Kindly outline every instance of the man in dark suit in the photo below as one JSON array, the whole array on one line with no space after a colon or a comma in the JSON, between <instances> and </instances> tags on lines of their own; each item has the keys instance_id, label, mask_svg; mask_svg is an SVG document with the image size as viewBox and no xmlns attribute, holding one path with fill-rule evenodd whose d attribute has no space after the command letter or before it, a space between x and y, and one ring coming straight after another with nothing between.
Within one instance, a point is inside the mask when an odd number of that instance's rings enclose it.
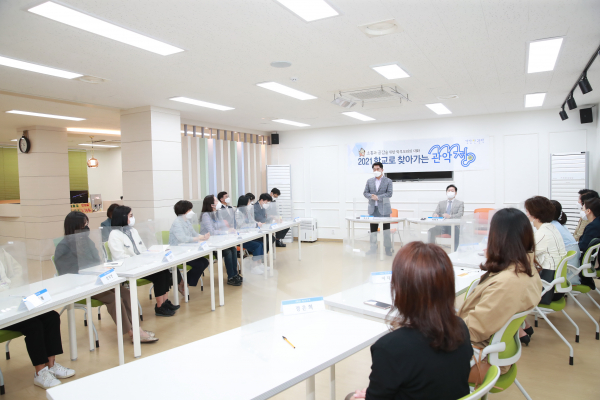
<instances>
[{"instance_id":1,"label":"man in dark suit","mask_svg":"<svg viewBox=\"0 0 600 400\"><path fill-rule=\"evenodd\" d=\"M393 181L383 175L383 164L380 162L375 162L372 166L375 177L368 179L363 194L369 201L368 206L368 214L377 217L389 217L391 214L391 206L390 199L393 194ZM392 250L390 232L390 223L383 224L384 233L384 244L387 256L392 256ZM370 232L372 233L370 239L370 249L366 254L375 254L377 250L377 237L373 233L378 231L378 224L370 224Z\"/></svg>"},{"instance_id":2,"label":"man in dark suit","mask_svg":"<svg viewBox=\"0 0 600 400\"><path fill-rule=\"evenodd\" d=\"M226 191L218 192L217 199L222 205L223 211L218 212L221 218L225 219L231 228L235 226L234 221L234 212L233 207L229 204L231 204L231 199Z\"/></svg>"},{"instance_id":3,"label":"man in dark suit","mask_svg":"<svg viewBox=\"0 0 600 400\"><path fill-rule=\"evenodd\" d=\"M272 199L271 195L264 193L259 196L259 200L254 204L254 216L255 220L259 226L263 224L268 223L267 210L271 205ZM269 250L269 243L267 240L267 249L264 249L265 256ZM263 239L259 238L253 241L263 243ZM273 241L275 241L275 237L273 234Z\"/></svg>"},{"instance_id":4,"label":"man in dark suit","mask_svg":"<svg viewBox=\"0 0 600 400\"><path fill-rule=\"evenodd\" d=\"M277 247L286 247L286 245L282 242L282 238L283 240L287 234L289 230L289 228L281 231L278 231L275 235L276 239L275 243ZM272 198L272 203L276 203L276 200L281 194L280 190L276 188L273 188L270 194ZM272 207L277 205L272 204Z\"/></svg>"}]
</instances>

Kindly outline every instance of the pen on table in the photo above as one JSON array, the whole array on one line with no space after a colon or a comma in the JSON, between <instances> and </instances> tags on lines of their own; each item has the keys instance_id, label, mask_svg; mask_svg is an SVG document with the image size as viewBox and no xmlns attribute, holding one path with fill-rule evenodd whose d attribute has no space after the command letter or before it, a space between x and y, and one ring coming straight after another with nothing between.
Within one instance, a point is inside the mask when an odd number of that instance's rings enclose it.
<instances>
[{"instance_id":1,"label":"pen on table","mask_svg":"<svg viewBox=\"0 0 600 400\"><path fill-rule=\"evenodd\" d=\"M283 339L295 349L295 346L284 336L282 336Z\"/></svg>"}]
</instances>

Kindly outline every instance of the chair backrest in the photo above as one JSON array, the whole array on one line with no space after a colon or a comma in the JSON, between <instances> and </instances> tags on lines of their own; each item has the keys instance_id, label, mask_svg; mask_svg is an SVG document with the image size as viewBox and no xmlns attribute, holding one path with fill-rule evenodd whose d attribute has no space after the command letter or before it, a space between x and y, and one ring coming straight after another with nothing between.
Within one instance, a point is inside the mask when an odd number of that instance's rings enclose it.
<instances>
[{"instance_id":1,"label":"chair backrest","mask_svg":"<svg viewBox=\"0 0 600 400\"><path fill-rule=\"evenodd\" d=\"M162 241L163 245L165 244L169 244L170 235L170 231L162 231Z\"/></svg>"},{"instance_id":2,"label":"chair backrest","mask_svg":"<svg viewBox=\"0 0 600 400\"><path fill-rule=\"evenodd\" d=\"M397 218L398 216L398 209L396 209L392 208L391 211L391 215L389 215L393 218ZM391 222L391 226L393 224L399 224L396 222L392 223Z\"/></svg>"},{"instance_id":3,"label":"chair backrest","mask_svg":"<svg viewBox=\"0 0 600 400\"><path fill-rule=\"evenodd\" d=\"M555 285L555 290L559 293L563 293L570 292L572 288L570 283L567 278L567 266L568 260L572 259L577 253L573 250L567 252L566 256L562 259L557 268L555 272L554 279L559 279L557 278L564 277L564 281Z\"/></svg>"},{"instance_id":4,"label":"chair backrest","mask_svg":"<svg viewBox=\"0 0 600 400\"><path fill-rule=\"evenodd\" d=\"M500 368L496 366L492 365L489 369L482 383L478 388L468 395L461 398L457 400L476 400L481 398L488 394L495 385L499 378L501 374Z\"/></svg>"},{"instance_id":5,"label":"chair backrest","mask_svg":"<svg viewBox=\"0 0 600 400\"><path fill-rule=\"evenodd\" d=\"M112 261L112 257L108 244L108 242L103 242L103 245L107 261Z\"/></svg>"},{"instance_id":6,"label":"chair backrest","mask_svg":"<svg viewBox=\"0 0 600 400\"><path fill-rule=\"evenodd\" d=\"M54 238L53 241L55 247L61 242L64 237L60 237L58 238Z\"/></svg>"},{"instance_id":7,"label":"chair backrest","mask_svg":"<svg viewBox=\"0 0 600 400\"><path fill-rule=\"evenodd\" d=\"M470 285L465 295L465 299L475 290L476 286L480 283L480 279L479 278L475 280L470 284Z\"/></svg>"},{"instance_id":8,"label":"chair backrest","mask_svg":"<svg viewBox=\"0 0 600 400\"><path fill-rule=\"evenodd\" d=\"M592 264L591 262L593 257L597 256L598 252L600 248L600 242L599 244L591 246L587 249L582 260L581 267L583 265L582 274L587 277L596 277L596 271L592 268Z\"/></svg>"},{"instance_id":9,"label":"chair backrest","mask_svg":"<svg viewBox=\"0 0 600 400\"><path fill-rule=\"evenodd\" d=\"M532 310L527 311L515 314L502 328L491 337L490 341L490 345L501 343L505 343L505 350L497 353L495 352L489 354L488 361L491 365L502 366L506 366L514 364L519 360L521 353L521 343L519 337L519 328L527 316Z\"/></svg>"}]
</instances>

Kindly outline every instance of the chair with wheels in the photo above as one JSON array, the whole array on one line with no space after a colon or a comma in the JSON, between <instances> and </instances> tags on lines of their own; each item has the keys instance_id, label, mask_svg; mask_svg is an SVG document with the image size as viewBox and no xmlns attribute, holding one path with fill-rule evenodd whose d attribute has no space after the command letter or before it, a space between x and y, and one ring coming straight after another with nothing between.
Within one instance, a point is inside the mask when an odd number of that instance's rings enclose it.
<instances>
[{"instance_id":1,"label":"chair with wheels","mask_svg":"<svg viewBox=\"0 0 600 400\"><path fill-rule=\"evenodd\" d=\"M494 387L500 376L500 371L499 367L493 365L489 368L483 381L480 386L467 396L462 397L457 400L468 400L487 399L487 395Z\"/></svg>"},{"instance_id":2,"label":"chair with wheels","mask_svg":"<svg viewBox=\"0 0 600 400\"><path fill-rule=\"evenodd\" d=\"M487 362L491 365L490 370L494 367L512 366L505 374L499 376L494 385L490 388L489 393L498 393L504 391L514 383L526 399L531 400L531 398L517 379L517 362L520 358L521 354L521 343L519 337L519 328L523 324L525 319L533 310L528 310L514 315L510 320L505 323L503 327L490 338L489 345L482 350L481 359L487 358ZM467 292L465 298L473 292L480 280L478 279L472 283Z\"/></svg>"},{"instance_id":3,"label":"chair with wheels","mask_svg":"<svg viewBox=\"0 0 600 400\"><path fill-rule=\"evenodd\" d=\"M534 308L535 322L535 326L538 327L538 316L544 319L568 347L570 352L569 364L573 366L574 360L574 355L572 346L549 320L548 315L555 312L562 312L576 329L576 342L579 342L579 330L578 326L565 311L566 302L566 298L562 297L560 300L553 301L549 304L540 304ZM570 282L566 279L567 271L567 261L576 255L576 251L569 251L565 257L561 261L556 269L553 282L548 283L542 279L543 289L542 296L553 288L555 289L556 293L569 293L572 289Z\"/></svg>"},{"instance_id":4,"label":"chair with wheels","mask_svg":"<svg viewBox=\"0 0 600 400\"><path fill-rule=\"evenodd\" d=\"M6 343L5 347L6 351L6 360L10 360L10 355L9 346L11 341L16 338L23 336L22 332L8 330L0 330L0 343ZM4 395L5 393L4 378L2 373L0 370L0 395Z\"/></svg>"}]
</instances>

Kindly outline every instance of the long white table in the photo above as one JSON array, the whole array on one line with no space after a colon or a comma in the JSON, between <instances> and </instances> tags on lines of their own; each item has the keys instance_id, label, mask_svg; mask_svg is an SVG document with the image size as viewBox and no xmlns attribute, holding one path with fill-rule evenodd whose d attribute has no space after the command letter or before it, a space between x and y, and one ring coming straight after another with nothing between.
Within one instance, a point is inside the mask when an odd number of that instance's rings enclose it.
<instances>
[{"instance_id":1,"label":"long white table","mask_svg":"<svg viewBox=\"0 0 600 400\"><path fill-rule=\"evenodd\" d=\"M471 268L475 269L479 269L481 264L486 263L486 257L480 254L480 252L473 251L471 252L456 252L448 254L449 257L452 262L453 266L458 267Z\"/></svg>"},{"instance_id":2,"label":"long white table","mask_svg":"<svg viewBox=\"0 0 600 400\"><path fill-rule=\"evenodd\" d=\"M276 246L273 242L272 238L274 234L285 229L290 229L295 226L299 227L298 228L298 260L301 260L301 221L288 221L272 225L265 224L261 227L261 231L267 234L267 239L272 251L269 254L269 264L267 265L270 271L270 275L273 276L274 264L274 259L276 256Z\"/></svg>"},{"instance_id":3,"label":"long white table","mask_svg":"<svg viewBox=\"0 0 600 400\"><path fill-rule=\"evenodd\" d=\"M390 283L373 283L369 282L358 286L332 295L324 298L326 305L330 310L344 312L349 314L383 322L388 314L390 309L385 310L364 304L365 301L372 300L392 304L390 288ZM480 277L485 271L464 268L454 267L455 277L455 294L458 296L466 291L472 282Z\"/></svg>"},{"instance_id":4,"label":"long white table","mask_svg":"<svg viewBox=\"0 0 600 400\"><path fill-rule=\"evenodd\" d=\"M380 258L383 262L384 256L384 244L383 225L388 223L393 224L402 222L404 228L405 221L408 219L401 217L381 217L370 219L361 219L357 217L346 217L347 225L348 232L351 240L354 241L355 235L355 224L357 223L378 224L378 235Z\"/></svg>"},{"instance_id":5,"label":"long white table","mask_svg":"<svg viewBox=\"0 0 600 400\"><path fill-rule=\"evenodd\" d=\"M440 219L422 218L424 219L418 218L407 218L407 222L420 225L437 226L451 226L450 232L451 240L451 252L455 252L455 227L461 225L461 219Z\"/></svg>"},{"instance_id":6,"label":"long white table","mask_svg":"<svg viewBox=\"0 0 600 400\"><path fill-rule=\"evenodd\" d=\"M12 325L61 307L67 306L70 355L71 360L77 360L77 350L76 329L74 311L74 302L86 298L87 312L89 320L88 329L90 351L95 351L95 343L91 319L92 315L91 297L109 290L115 289L116 302L120 303L120 284L126 280L121 278L105 285L96 285L97 275L88 275L67 274L11 289L2 293L0 300L0 329L4 329ZM31 310L20 310L19 306L22 301L20 296L28 296L46 288L52 299ZM121 308L117 306L117 333L119 365L124 364Z\"/></svg>"},{"instance_id":7,"label":"long white table","mask_svg":"<svg viewBox=\"0 0 600 400\"><path fill-rule=\"evenodd\" d=\"M46 391L49 400L121 400L162 398L167 399L187 399L191 398L229 400L266 399L306 380L306 399L315 399L315 374L330 367L331 399L336 399L335 386L335 364L353 354L371 345L388 331L386 325L330 311L324 310L319 312L290 316L278 315L142 359L64 384ZM156 372L159 365L168 366L162 369L158 379ZM286 336L296 349L283 340L281 336ZM155 377L165 384L149 382Z\"/></svg>"}]
</instances>

